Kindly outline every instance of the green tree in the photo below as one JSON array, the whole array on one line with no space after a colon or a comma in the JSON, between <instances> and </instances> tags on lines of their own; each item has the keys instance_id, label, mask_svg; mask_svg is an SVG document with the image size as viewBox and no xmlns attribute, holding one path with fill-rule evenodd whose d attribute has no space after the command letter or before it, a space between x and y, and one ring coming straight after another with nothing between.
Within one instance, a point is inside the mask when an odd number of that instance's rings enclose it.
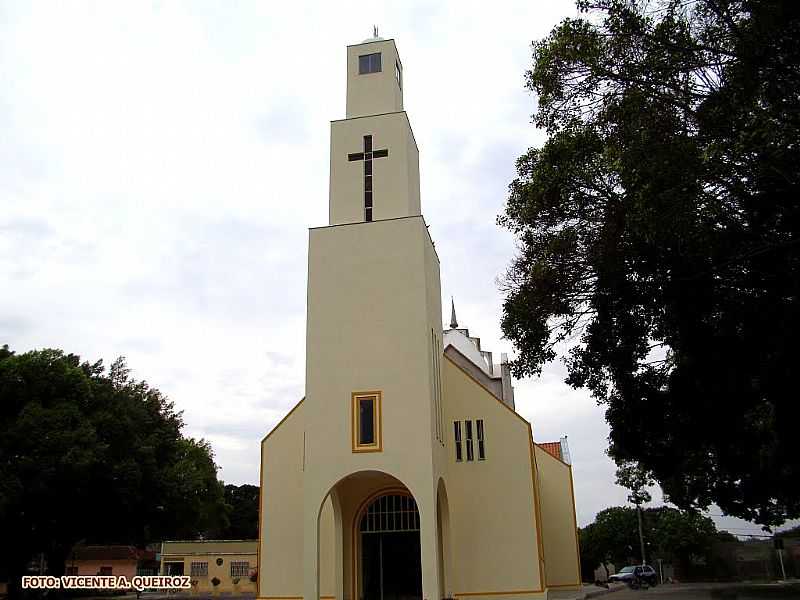
<instances>
[{"instance_id":1,"label":"green tree","mask_svg":"<svg viewBox=\"0 0 800 600\"><path fill-rule=\"evenodd\" d=\"M224 495L225 501L229 508L229 526L220 533L220 537L227 539L256 539L258 535L258 507L260 492L260 487L248 484L238 486L229 484L224 487Z\"/></svg>"},{"instance_id":2,"label":"green tree","mask_svg":"<svg viewBox=\"0 0 800 600\"><path fill-rule=\"evenodd\" d=\"M123 358L116 361L106 373L101 361L91 364L59 350L47 349L16 355L6 345L0 351L0 527L5 543L0 545L0 558L8 567L11 595L17 594L18 577L33 554L45 553L50 573L62 574L67 553L76 542L142 544L168 537L194 537L218 525L224 514L223 487L218 480L209 443L181 436L182 416L157 389L131 379Z\"/></svg>"},{"instance_id":3,"label":"green tree","mask_svg":"<svg viewBox=\"0 0 800 600\"><path fill-rule=\"evenodd\" d=\"M539 373L543 364L561 355L567 364L569 385L588 388L605 409L610 428L610 455L621 464L633 463L658 482L671 502L682 508L705 508L716 502L726 513L771 526L800 515L800 469L793 435L800 414L794 369L800 360L800 171L800 8L794 1L676 0L599 0L577 2L585 17L562 21L547 38L534 44L532 69L527 73L527 86L539 96L534 122L549 133L546 143L521 156L501 223L517 235L520 251L505 275L502 329L520 353L512 368L518 376Z\"/></svg>"},{"instance_id":4,"label":"green tree","mask_svg":"<svg viewBox=\"0 0 800 600\"><path fill-rule=\"evenodd\" d=\"M629 507L611 507L597 513L594 522L581 529L579 533L581 560L584 580L592 580L594 568L609 561L619 568L632 562L638 555L638 548L639 542L636 510Z\"/></svg>"},{"instance_id":5,"label":"green tree","mask_svg":"<svg viewBox=\"0 0 800 600\"><path fill-rule=\"evenodd\" d=\"M680 511L670 507L663 506L655 508L650 508L643 511L647 538L650 542L655 556L671 562L680 566L683 573L688 572L692 557L699 557L708 558L712 542L720 540L716 527L711 519L693 511Z\"/></svg>"},{"instance_id":6,"label":"green tree","mask_svg":"<svg viewBox=\"0 0 800 600\"><path fill-rule=\"evenodd\" d=\"M660 558L673 563L686 567L694 556L708 557L712 542L719 540L719 535L712 520L693 511L683 511L670 507L662 506L642 510L643 533L648 545L648 559ZM594 568L609 559L617 568L640 561L637 509L626 507L611 507L598 513L594 522L579 530L581 558L584 580L592 580Z\"/></svg>"}]
</instances>

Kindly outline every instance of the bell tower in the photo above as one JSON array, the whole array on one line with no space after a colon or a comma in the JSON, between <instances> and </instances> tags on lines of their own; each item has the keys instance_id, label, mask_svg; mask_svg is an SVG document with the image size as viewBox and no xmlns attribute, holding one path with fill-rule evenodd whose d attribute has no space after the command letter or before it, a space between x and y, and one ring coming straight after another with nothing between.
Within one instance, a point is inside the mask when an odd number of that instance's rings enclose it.
<instances>
[{"instance_id":1,"label":"bell tower","mask_svg":"<svg viewBox=\"0 0 800 600\"><path fill-rule=\"evenodd\" d=\"M347 119L379 114L403 111L402 66L394 40L384 40L379 37L355 45L347 46L347 91L346 114Z\"/></svg>"},{"instance_id":2,"label":"bell tower","mask_svg":"<svg viewBox=\"0 0 800 600\"><path fill-rule=\"evenodd\" d=\"M384 40L378 37L347 47L347 86L346 119L331 122L330 192L329 199L329 224L334 225L420 215L420 208L418 151L407 115L403 109L403 69L394 40Z\"/></svg>"},{"instance_id":3,"label":"bell tower","mask_svg":"<svg viewBox=\"0 0 800 600\"><path fill-rule=\"evenodd\" d=\"M418 151L402 101L403 71L394 41L376 38L347 48L347 118L331 122L329 226L312 228L309 235L306 341L306 394L304 402L303 488L305 521L303 547L305 600L318 599L318 514L327 495L344 478L392 477L404 484L419 507L423 598L440 599L436 513L437 487L444 463L444 433L441 384L442 327L439 260L420 210Z\"/></svg>"}]
</instances>

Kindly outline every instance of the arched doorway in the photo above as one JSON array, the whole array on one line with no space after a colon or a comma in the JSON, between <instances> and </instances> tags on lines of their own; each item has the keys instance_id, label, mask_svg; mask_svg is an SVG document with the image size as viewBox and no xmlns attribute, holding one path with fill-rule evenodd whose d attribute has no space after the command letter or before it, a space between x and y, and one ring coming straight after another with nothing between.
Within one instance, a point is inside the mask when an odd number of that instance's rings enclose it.
<instances>
[{"instance_id":1,"label":"arched doorway","mask_svg":"<svg viewBox=\"0 0 800 600\"><path fill-rule=\"evenodd\" d=\"M359 568L358 600L418 600L422 598L422 582L420 540L420 521L418 509L414 498L405 491L394 490L379 495L366 502L356 517L355 530L357 537L356 549Z\"/></svg>"}]
</instances>

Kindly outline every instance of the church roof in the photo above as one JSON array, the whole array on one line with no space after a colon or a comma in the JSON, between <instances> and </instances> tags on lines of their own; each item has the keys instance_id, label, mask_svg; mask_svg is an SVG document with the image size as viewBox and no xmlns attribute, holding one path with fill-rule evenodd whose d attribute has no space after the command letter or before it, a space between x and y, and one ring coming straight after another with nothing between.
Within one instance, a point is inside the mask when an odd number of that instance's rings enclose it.
<instances>
[{"instance_id":1,"label":"church roof","mask_svg":"<svg viewBox=\"0 0 800 600\"><path fill-rule=\"evenodd\" d=\"M559 459L559 460L563 460L562 453L562 449L561 442L544 442L540 443L537 443L538 446L553 456Z\"/></svg>"}]
</instances>

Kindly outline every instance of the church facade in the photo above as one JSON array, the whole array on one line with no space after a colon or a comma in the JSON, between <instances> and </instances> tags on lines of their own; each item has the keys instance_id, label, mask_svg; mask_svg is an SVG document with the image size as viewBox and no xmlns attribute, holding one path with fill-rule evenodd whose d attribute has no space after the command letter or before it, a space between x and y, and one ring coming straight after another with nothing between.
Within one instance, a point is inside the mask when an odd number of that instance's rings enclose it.
<instances>
[{"instance_id":1,"label":"church facade","mask_svg":"<svg viewBox=\"0 0 800 600\"><path fill-rule=\"evenodd\" d=\"M331 123L329 225L310 229L308 264L306 395L261 442L258 597L264 600L440 600L444 598L515 599L552 597L581 587L571 469L565 443L535 444L531 424L515 412L511 380L505 356L498 365L468 330L458 327L453 309L450 329L443 330L439 259L421 212L418 150L403 103L403 69L394 41L375 38L347 48L347 118Z\"/></svg>"}]
</instances>

